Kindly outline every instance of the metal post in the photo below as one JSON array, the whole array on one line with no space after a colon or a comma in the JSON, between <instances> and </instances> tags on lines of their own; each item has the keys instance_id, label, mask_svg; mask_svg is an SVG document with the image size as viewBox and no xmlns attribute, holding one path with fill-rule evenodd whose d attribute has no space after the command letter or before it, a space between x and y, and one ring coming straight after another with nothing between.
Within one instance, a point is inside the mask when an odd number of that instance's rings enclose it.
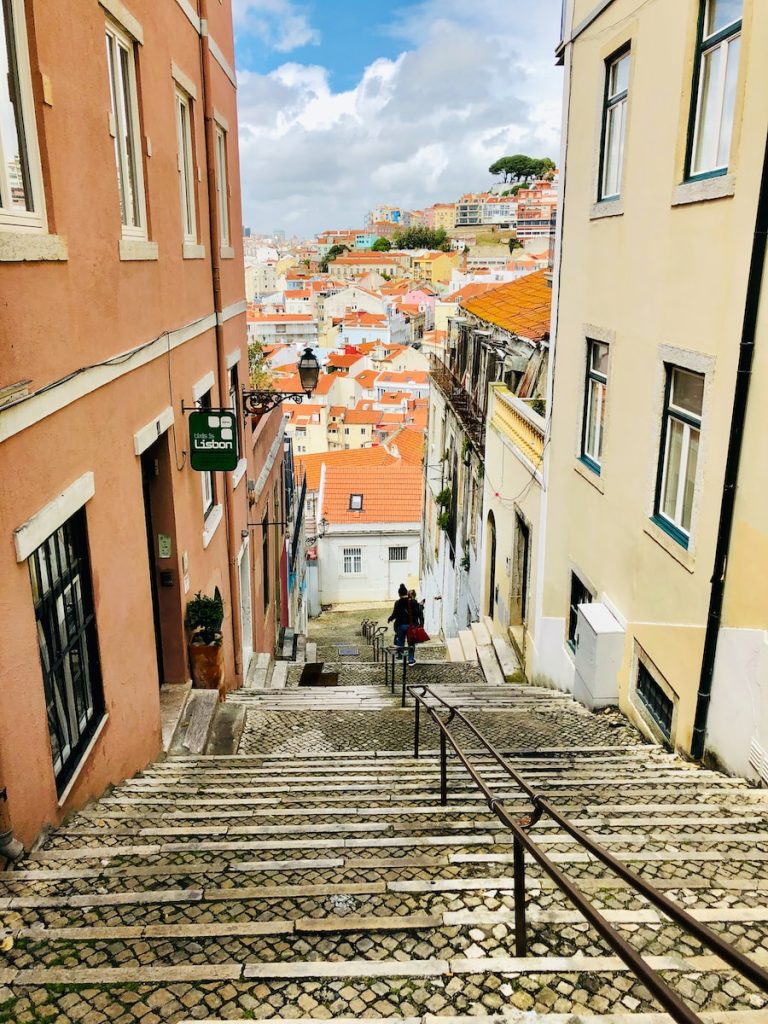
<instances>
[{"instance_id":1,"label":"metal post","mask_svg":"<svg viewBox=\"0 0 768 1024\"><path fill-rule=\"evenodd\" d=\"M421 703L419 697L415 695L415 720L414 743L414 756L417 760L419 757L420 729L420 709Z\"/></svg>"},{"instance_id":2,"label":"metal post","mask_svg":"<svg viewBox=\"0 0 768 1024\"><path fill-rule=\"evenodd\" d=\"M407 656L404 649L403 654L402 691L401 704L402 708L406 706L406 689L407 667L408 662L407 660Z\"/></svg>"},{"instance_id":3,"label":"metal post","mask_svg":"<svg viewBox=\"0 0 768 1024\"><path fill-rule=\"evenodd\" d=\"M389 653L385 647L384 652L385 676L385 686L389 686Z\"/></svg>"},{"instance_id":4,"label":"metal post","mask_svg":"<svg viewBox=\"0 0 768 1024\"><path fill-rule=\"evenodd\" d=\"M524 848L519 838L515 835L513 850L514 882L515 943L516 956L521 958L526 956L527 948L526 924L525 885L525 869Z\"/></svg>"},{"instance_id":5,"label":"metal post","mask_svg":"<svg viewBox=\"0 0 768 1024\"><path fill-rule=\"evenodd\" d=\"M396 683L395 675L396 671L396 649L394 649L390 652L392 664L391 669L391 692L394 696L395 683Z\"/></svg>"},{"instance_id":6,"label":"metal post","mask_svg":"<svg viewBox=\"0 0 768 1024\"><path fill-rule=\"evenodd\" d=\"M447 803L447 763L446 740L445 732L441 729L440 734L440 785L441 789L440 802L444 807Z\"/></svg>"}]
</instances>

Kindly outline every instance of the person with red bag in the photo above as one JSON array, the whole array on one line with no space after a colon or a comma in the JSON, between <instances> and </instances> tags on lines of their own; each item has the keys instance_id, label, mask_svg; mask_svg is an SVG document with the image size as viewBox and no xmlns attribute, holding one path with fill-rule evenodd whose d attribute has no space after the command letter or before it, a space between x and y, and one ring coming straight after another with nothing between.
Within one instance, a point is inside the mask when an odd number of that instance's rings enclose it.
<instances>
[{"instance_id":1,"label":"person with red bag","mask_svg":"<svg viewBox=\"0 0 768 1024\"><path fill-rule=\"evenodd\" d=\"M408 660L410 665L415 664L415 644L427 641L430 637L423 628L424 622L423 604L416 599L416 590L410 590L408 594L408 602L409 624L406 633L406 640L408 644Z\"/></svg>"}]
</instances>

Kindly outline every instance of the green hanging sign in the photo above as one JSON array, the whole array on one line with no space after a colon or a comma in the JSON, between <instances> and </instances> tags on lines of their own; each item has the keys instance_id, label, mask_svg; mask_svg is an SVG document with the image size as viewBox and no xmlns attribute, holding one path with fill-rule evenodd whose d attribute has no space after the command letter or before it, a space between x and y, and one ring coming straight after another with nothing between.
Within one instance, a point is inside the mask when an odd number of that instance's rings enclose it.
<instances>
[{"instance_id":1,"label":"green hanging sign","mask_svg":"<svg viewBox=\"0 0 768 1024\"><path fill-rule=\"evenodd\" d=\"M231 471L236 468L238 461L237 433L236 414L230 410L209 410L191 412L189 420L189 431L191 466L193 470L202 472L217 471Z\"/></svg>"}]
</instances>

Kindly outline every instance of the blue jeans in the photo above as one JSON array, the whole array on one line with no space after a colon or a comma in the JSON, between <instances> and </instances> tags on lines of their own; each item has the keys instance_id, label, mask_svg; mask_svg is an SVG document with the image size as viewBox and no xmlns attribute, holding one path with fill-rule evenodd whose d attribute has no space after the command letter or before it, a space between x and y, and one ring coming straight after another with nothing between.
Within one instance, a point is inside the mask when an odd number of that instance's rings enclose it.
<instances>
[{"instance_id":1,"label":"blue jeans","mask_svg":"<svg viewBox=\"0 0 768 1024\"><path fill-rule=\"evenodd\" d=\"M395 646L398 647L400 652L404 651L406 636L410 624L400 624L395 626ZM415 664L415 645L408 645L408 659L410 664Z\"/></svg>"}]
</instances>

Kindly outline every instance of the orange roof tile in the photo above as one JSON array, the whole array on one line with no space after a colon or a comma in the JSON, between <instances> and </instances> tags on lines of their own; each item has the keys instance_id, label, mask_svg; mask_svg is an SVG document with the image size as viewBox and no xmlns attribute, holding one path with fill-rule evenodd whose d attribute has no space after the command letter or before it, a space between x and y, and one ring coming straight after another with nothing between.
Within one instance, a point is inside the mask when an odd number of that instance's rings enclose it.
<instances>
[{"instance_id":1,"label":"orange roof tile","mask_svg":"<svg viewBox=\"0 0 768 1024\"><path fill-rule=\"evenodd\" d=\"M289 314L285 313L265 314L257 314L253 313L249 310L247 313L247 318L248 322L308 322L313 320L312 314Z\"/></svg>"},{"instance_id":2,"label":"orange roof tile","mask_svg":"<svg viewBox=\"0 0 768 1024\"><path fill-rule=\"evenodd\" d=\"M377 379L377 383L386 385L395 384L427 384L429 381L429 375L427 371L404 370L402 371L382 371Z\"/></svg>"},{"instance_id":3,"label":"orange roof tile","mask_svg":"<svg viewBox=\"0 0 768 1024\"><path fill-rule=\"evenodd\" d=\"M308 491L315 491L319 489L321 469L322 465L347 467L370 466L379 466L394 463L396 458L384 448L379 446L373 448L359 449L354 449L295 456L295 463L297 467L297 477L302 471L306 473Z\"/></svg>"},{"instance_id":4,"label":"orange roof tile","mask_svg":"<svg viewBox=\"0 0 768 1024\"><path fill-rule=\"evenodd\" d=\"M516 280L491 289L478 297L462 301L461 307L480 319L532 341L540 341L549 335L551 314L552 292L546 277L547 271L541 270Z\"/></svg>"},{"instance_id":5,"label":"orange roof tile","mask_svg":"<svg viewBox=\"0 0 768 1024\"><path fill-rule=\"evenodd\" d=\"M322 504L319 511L329 524L342 524L387 522L410 523L419 522L422 517L423 488L421 466L395 464L391 465L360 465L353 467L330 465L326 467ZM362 494L362 509L358 511L349 510L351 494Z\"/></svg>"},{"instance_id":6,"label":"orange roof tile","mask_svg":"<svg viewBox=\"0 0 768 1024\"><path fill-rule=\"evenodd\" d=\"M472 282L463 286L451 294L445 297L442 301L459 303L476 297L491 289L498 287L498 282Z\"/></svg>"},{"instance_id":7,"label":"orange roof tile","mask_svg":"<svg viewBox=\"0 0 768 1024\"><path fill-rule=\"evenodd\" d=\"M379 420L381 414L380 411L372 408L361 408L359 406L353 409L347 409L344 414L343 421L345 425L356 425L360 426L367 425L375 425Z\"/></svg>"},{"instance_id":8,"label":"orange roof tile","mask_svg":"<svg viewBox=\"0 0 768 1024\"><path fill-rule=\"evenodd\" d=\"M361 353L348 353L332 353L328 356L327 365L343 368L348 368L360 360Z\"/></svg>"},{"instance_id":9,"label":"orange roof tile","mask_svg":"<svg viewBox=\"0 0 768 1024\"><path fill-rule=\"evenodd\" d=\"M365 370L355 376L355 380L364 388L371 389L378 375L378 372L373 370Z\"/></svg>"},{"instance_id":10,"label":"orange roof tile","mask_svg":"<svg viewBox=\"0 0 768 1024\"><path fill-rule=\"evenodd\" d=\"M388 451L391 446L395 448L400 458L406 463L421 466L425 447L425 437L424 433L407 425L391 436L386 443Z\"/></svg>"}]
</instances>

